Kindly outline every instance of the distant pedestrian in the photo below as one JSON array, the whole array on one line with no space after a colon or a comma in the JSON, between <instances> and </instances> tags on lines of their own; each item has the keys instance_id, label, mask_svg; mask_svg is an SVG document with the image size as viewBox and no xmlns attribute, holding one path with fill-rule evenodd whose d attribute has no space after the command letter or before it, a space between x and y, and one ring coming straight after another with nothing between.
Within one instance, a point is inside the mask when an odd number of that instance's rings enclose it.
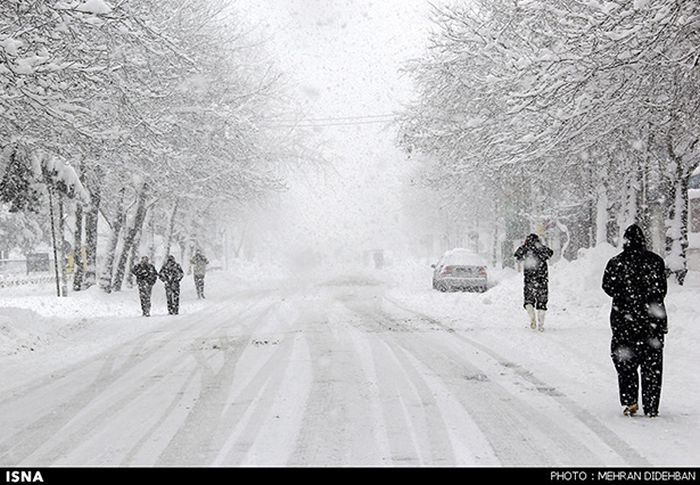
<instances>
[{"instance_id":1,"label":"distant pedestrian","mask_svg":"<svg viewBox=\"0 0 700 485\"><path fill-rule=\"evenodd\" d=\"M158 274L159 278L164 282L165 286L167 305L169 314L176 316L179 312L180 282L184 275L182 268L175 260L173 256L169 255L165 263Z\"/></svg>"},{"instance_id":2,"label":"distant pedestrian","mask_svg":"<svg viewBox=\"0 0 700 485\"><path fill-rule=\"evenodd\" d=\"M529 234L523 244L514 252L514 257L523 264L524 282L524 307L528 314L531 328L544 332L544 324L548 300L548 266L547 262L553 255L553 251L542 243L536 234Z\"/></svg>"},{"instance_id":3,"label":"distant pedestrian","mask_svg":"<svg viewBox=\"0 0 700 485\"><path fill-rule=\"evenodd\" d=\"M204 293L204 279L206 274L207 266L209 262L208 260L198 248L190 261L194 278L194 282L197 293L197 297L201 299L205 298Z\"/></svg>"},{"instance_id":4,"label":"distant pedestrian","mask_svg":"<svg viewBox=\"0 0 700 485\"><path fill-rule=\"evenodd\" d=\"M634 415L638 410L639 369L641 372L642 402L645 416L654 417L658 416L662 382L663 350L665 335L668 331L664 301L667 291L667 285L664 260L658 255L648 250L642 228L632 224L624 233L623 252L609 260L604 273L602 286L605 292L613 298L610 319L612 333L611 356L618 375L619 398L625 415Z\"/></svg>"},{"instance_id":5,"label":"distant pedestrian","mask_svg":"<svg viewBox=\"0 0 700 485\"><path fill-rule=\"evenodd\" d=\"M158 274L156 268L149 262L149 258L145 256L141 258L140 263L134 266L131 271L136 278L142 311L143 316L150 317L151 301L152 289L158 278Z\"/></svg>"}]
</instances>

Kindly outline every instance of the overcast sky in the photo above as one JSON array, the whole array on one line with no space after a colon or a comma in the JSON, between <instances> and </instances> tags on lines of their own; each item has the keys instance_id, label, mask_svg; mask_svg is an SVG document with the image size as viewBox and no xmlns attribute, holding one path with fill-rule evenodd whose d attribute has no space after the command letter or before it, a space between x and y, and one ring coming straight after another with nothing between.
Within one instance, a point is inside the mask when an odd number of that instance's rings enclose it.
<instances>
[{"instance_id":1,"label":"overcast sky","mask_svg":"<svg viewBox=\"0 0 700 485\"><path fill-rule=\"evenodd\" d=\"M421 0L236 0L236 4L251 24L256 24L270 37L268 49L277 60L289 81L290 88L301 100L304 112L308 118L347 117L388 114L398 110L411 94L411 81L399 71L407 60L419 56L426 44L429 12L428 2ZM283 198L296 206L298 217L294 223L300 233L308 234L311 227L315 233L316 242L333 245L338 238L368 247L391 244L397 219L396 191L408 167L403 155L394 146L394 129L381 124L325 127L318 134L326 143L324 152L334 166L329 175L295 185Z\"/></svg>"}]
</instances>

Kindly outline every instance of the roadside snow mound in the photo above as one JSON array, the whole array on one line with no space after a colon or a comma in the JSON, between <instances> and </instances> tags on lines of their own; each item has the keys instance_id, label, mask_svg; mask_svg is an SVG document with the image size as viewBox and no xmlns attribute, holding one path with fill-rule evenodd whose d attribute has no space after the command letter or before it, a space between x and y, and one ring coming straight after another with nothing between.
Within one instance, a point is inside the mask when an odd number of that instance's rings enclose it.
<instances>
[{"instance_id":1,"label":"roadside snow mound","mask_svg":"<svg viewBox=\"0 0 700 485\"><path fill-rule=\"evenodd\" d=\"M34 312L30 310L15 308L2 308L0 311L0 355L11 355L26 351L34 351L40 347L49 343L50 339L48 335L49 331L46 321Z\"/></svg>"},{"instance_id":2,"label":"roadside snow mound","mask_svg":"<svg viewBox=\"0 0 700 485\"><path fill-rule=\"evenodd\" d=\"M593 248L581 249L576 260L572 261L561 260L550 267L550 290L556 297L568 302L572 305L599 306L609 303L609 298L602 290L602 277L608 260L621 252L616 248L606 243Z\"/></svg>"}]
</instances>

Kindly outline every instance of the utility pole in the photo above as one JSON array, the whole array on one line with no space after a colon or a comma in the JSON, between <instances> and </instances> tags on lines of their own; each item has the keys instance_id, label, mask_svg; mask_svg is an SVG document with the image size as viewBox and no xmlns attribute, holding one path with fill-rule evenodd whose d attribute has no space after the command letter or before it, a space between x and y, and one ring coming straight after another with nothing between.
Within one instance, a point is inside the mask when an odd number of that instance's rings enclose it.
<instances>
[{"instance_id":1,"label":"utility pole","mask_svg":"<svg viewBox=\"0 0 700 485\"><path fill-rule=\"evenodd\" d=\"M63 194L57 193L59 213L59 220L60 248L60 252L61 260L60 264L61 272L60 270L61 278L61 296L67 297L68 293L67 286L66 263L66 243L65 238L64 209L62 195Z\"/></svg>"},{"instance_id":2,"label":"utility pole","mask_svg":"<svg viewBox=\"0 0 700 485\"><path fill-rule=\"evenodd\" d=\"M54 262L55 278L57 296L60 297L61 293L60 280L58 264L58 258L56 241L55 224L55 219L53 205L53 190L52 185L50 180L47 180L47 188L49 199L50 220L52 241Z\"/></svg>"}]
</instances>

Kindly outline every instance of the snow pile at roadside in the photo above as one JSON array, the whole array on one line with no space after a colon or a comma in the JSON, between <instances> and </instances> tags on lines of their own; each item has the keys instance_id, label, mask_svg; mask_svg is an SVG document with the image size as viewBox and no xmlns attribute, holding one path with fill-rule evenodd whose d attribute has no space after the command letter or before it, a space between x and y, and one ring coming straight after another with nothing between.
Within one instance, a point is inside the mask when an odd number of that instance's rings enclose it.
<instances>
[{"instance_id":1,"label":"snow pile at roadside","mask_svg":"<svg viewBox=\"0 0 700 485\"><path fill-rule=\"evenodd\" d=\"M4 308L0 310L0 355L4 355L15 354L24 351L33 351L38 348L47 344L50 340L46 331L47 326L37 314L30 310L15 308Z\"/></svg>"},{"instance_id":2,"label":"snow pile at roadside","mask_svg":"<svg viewBox=\"0 0 700 485\"><path fill-rule=\"evenodd\" d=\"M556 300L558 296L564 296L564 300L572 307L585 306L589 307L610 304L610 299L602 290L602 277L608 261L620 252L618 249L608 244L601 244L596 247L579 251L579 258L570 262L563 259L552 265L550 269L550 290L552 294L552 300Z\"/></svg>"}]
</instances>

